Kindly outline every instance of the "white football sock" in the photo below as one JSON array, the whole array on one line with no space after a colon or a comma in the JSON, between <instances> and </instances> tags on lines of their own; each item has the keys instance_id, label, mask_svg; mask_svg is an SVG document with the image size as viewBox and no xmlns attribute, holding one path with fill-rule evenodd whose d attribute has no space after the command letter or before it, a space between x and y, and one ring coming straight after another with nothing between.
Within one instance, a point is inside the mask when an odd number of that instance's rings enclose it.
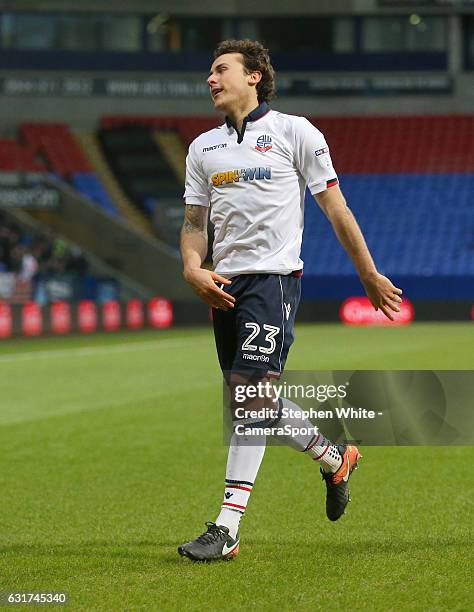
<instances>
[{"instance_id":1,"label":"white football sock","mask_svg":"<svg viewBox=\"0 0 474 612\"><path fill-rule=\"evenodd\" d=\"M320 462L323 471L333 473L337 471L342 463L342 458L337 446L331 443L316 427L307 419L293 415L291 416L282 416L275 426L280 427L287 425L293 428L312 430L312 433L297 433L291 436L277 436L278 438L297 450L305 452L314 460ZM302 412L302 409L295 403L285 398L281 398L281 402L286 409L294 412Z\"/></svg>"},{"instance_id":2,"label":"white football sock","mask_svg":"<svg viewBox=\"0 0 474 612\"><path fill-rule=\"evenodd\" d=\"M228 527L230 536L235 539L239 529L240 520L245 512L251 491L265 452L266 440L265 436L255 436L251 438L233 433L231 440L228 456L226 472L226 481L223 501L220 513L215 522L216 524Z\"/></svg>"}]
</instances>

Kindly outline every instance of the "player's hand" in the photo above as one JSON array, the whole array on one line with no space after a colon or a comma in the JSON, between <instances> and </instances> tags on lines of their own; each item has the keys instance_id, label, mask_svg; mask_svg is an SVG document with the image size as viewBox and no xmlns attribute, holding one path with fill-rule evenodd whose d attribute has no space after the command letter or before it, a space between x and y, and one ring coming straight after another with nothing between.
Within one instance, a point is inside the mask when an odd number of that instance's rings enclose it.
<instances>
[{"instance_id":1,"label":"player's hand","mask_svg":"<svg viewBox=\"0 0 474 612\"><path fill-rule=\"evenodd\" d=\"M376 310L380 309L390 320L394 320L393 312L400 312L400 307L402 290L394 286L388 278L381 274L377 273L369 277L361 279L367 294L372 304Z\"/></svg>"},{"instance_id":2,"label":"player's hand","mask_svg":"<svg viewBox=\"0 0 474 612\"><path fill-rule=\"evenodd\" d=\"M225 285L231 284L231 281L219 275L212 271L200 268L185 271L184 276L188 283L199 297L205 302L212 307L226 311L234 307L235 302L235 298L221 289L217 283Z\"/></svg>"}]
</instances>

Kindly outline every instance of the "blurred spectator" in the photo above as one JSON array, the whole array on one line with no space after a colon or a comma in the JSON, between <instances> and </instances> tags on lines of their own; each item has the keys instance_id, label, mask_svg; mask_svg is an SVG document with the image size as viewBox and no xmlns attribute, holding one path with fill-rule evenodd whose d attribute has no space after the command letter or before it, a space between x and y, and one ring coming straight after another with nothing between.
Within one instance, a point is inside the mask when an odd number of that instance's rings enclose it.
<instances>
[{"instance_id":1,"label":"blurred spectator","mask_svg":"<svg viewBox=\"0 0 474 612\"><path fill-rule=\"evenodd\" d=\"M37 273L39 268L37 259L35 257L29 250L25 249L25 247L21 247L23 251L20 270L17 276L21 282L31 282Z\"/></svg>"},{"instance_id":2,"label":"blurred spectator","mask_svg":"<svg viewBox=\"0 0 474 612\"><path fill-rule=\"evenodd\" d=\"M9 221L0 211L0 272L14 272L17 276L17 280L22 283L28 283L34 281L40 276L51 276L67 274L82 278L88 273L88 262L80 249L76 247L69 247L62 239L20 230L19 226Z\"/></svg>"}]
</instances>

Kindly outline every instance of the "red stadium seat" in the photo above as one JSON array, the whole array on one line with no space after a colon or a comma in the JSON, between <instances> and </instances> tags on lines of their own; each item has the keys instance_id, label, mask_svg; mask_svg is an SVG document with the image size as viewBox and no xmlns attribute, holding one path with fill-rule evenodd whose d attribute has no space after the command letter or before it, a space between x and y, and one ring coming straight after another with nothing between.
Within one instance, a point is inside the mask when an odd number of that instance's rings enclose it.
<instances>
[{"instance_id":1,"label":"red stadium seat","mask_svg":"<svg viewBox=\"0 0 474 612\"><path fill-rule=\"evenodd\" d=\"M73 173L80 172L90 172L91 168L80 147L74 138L67 124L61 123L24 123L20 125L20 134L26 143L36 152L40 152L49 163L50 169L64 178L68 179Z\"/></svg>"}]
</instances>

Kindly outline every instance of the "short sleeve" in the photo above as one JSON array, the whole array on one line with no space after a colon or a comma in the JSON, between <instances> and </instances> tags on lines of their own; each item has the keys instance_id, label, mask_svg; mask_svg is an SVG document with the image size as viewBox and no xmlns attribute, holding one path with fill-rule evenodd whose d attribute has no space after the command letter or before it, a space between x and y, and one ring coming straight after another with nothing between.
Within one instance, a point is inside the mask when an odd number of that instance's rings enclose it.
<instances>
[{"instance_id":1,"label":"short sleeve","mask_svg":"<svg viewBox=\"0 0 474 612\"><path fill-rule=\"evenodd\" d=\"M298 170L304 178L311 193L315 195L338 183L338 179L332 163L327 143L322 133L309 122L306 118L300 117L295 122L295 162Z\"/></svg>"},{"instance_id":2,"label":"short sleeve","mask_svg":"<svg viewBox=\"0 0 474 612\"><path fill-rule=\"evenodd\" d=\"M186 173L184 198L186 204L196 205L209 206L210 202L210 196L207 178L204 174L196 149L195 140L190 145L186 159Z\"/></svg>"}]
</instances>

